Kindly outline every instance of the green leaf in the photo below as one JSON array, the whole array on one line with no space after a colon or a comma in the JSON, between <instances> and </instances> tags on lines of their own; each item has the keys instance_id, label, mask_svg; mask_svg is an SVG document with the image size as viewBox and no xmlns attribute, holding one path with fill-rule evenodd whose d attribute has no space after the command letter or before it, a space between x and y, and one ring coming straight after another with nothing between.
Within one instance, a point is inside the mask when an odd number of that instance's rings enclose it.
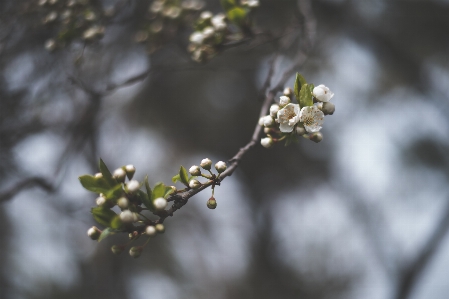
<instances>
[{"instance_id":1,"label":"green leaf","mask_svg":"<svg viewBox=\"0 0 449 299\"><path fill-rule=\"evenodd\" d=\"M225 11L229 11L230 10L236 6L236 4L235 0L220 0L220 2L222 6Z\"/></svg>"},{"instance_id":2,"label":"green leaf","mask_svg":"<svg viewBox=\"0 0 449 299\"><path fill-rule=\"evenodd\" d=\"M182 183L187 186L189 185L189 181L188 174L187 170L182 166L181 166L179 171L179 175Z\"/></svg>"},{"instance_id":3,"label":"green leaf","mask_svg":"<svg viewBox=\"0 0 449 299\"><path fill-rule=\"evenodd\" d=\"M111 187L104 177L102 178L97 178L93 176L89 175L84 175L79 177L80 182L84 188L92 192L99 193L107 193Z\"/></svg>"},{"instance_id":4,"label":"green leaf","mask_svg":"<svg viewBox=\"0 0 449 299\"><path fill-rule=\"evenodd\" d=\"M291 133L287 135L285 145L286 146L290 145L292 143L298 143L299 141L297 135L293 133Z\"/></svg>"},{"instance_id":5,"label":"green leaf","mask_svg":"<svg viewBox=\"0 0 449 299\"><path fill-rule=\"evenodd\" d=\"M301 74L297 73L296 76L294 88L294 93L296 98L299 104L300 95L300 91L303 85L307 84L307 82L303 76Z\"/></svg>"},{"instance_id":6,"label":"green leaf","mask_svg":"<svg viewBox=\"0 0 449 299\"><path fill-rule=\"evenodd\" d=\"M162 183L159 182L154 186L151 199L152 201L157 198L162 197L164 197L166 192L166 186Z\"/></svg>"},{"instance_id":7,"label":"green leaf","mask_svg":"<svg viewBox=\"0 0 449 299\"><path fill-rule=\"evenodd\" d=\"M300 92L299 100L300 108L302 108L308 106L312 106L313 104L313 98L312 93L314 86L313 84L304 84L301 89Z\"/></svg>"},{"instance_id":8,"label":"green leaf","mask_svg":"<svg viewBox=\"0 0 449 299\"><path fill-rule=\"evenodd\" d=\"M121 220L119 216L117 214L112 220L110 224L110 226L112 229L116 229L117 230L123 228L124 224Z\"/></svg>"},{"instance_id":9,"label":"green leaf","mask_svg":"<svg viewBox=\"0 0 449 299\"><path fill-rule=\"evenodd\" d=\"M182 182L181 179L180 175L179 174L175 175L172 179L173 184L174 183L178 182Z\"/></svg>"},{"instance_id":10,"label":"green leaf","mask_svg":"<svg viewBox=\"0 0 449 299\"><path fill-rule=\"evenodd\" d=\"M244 8L235 6L237 7L235 7L227 11L227 16L230 21L235 24L239 26L241 26L244 22L245 21L247 16L247 12Z\"/></svg>"},{"instance_id":11,"label":"green leaf","mask_svg":"<svg viewBox=\"0 0 449 299\"><path fill-rule=\"evenodd\" d=\"M105 180L109 183L111 187L116 185L117 183L117 182L113 177L111 173L102 159L100 157L99 166L100 172L101 172Z\"/></svg>"},{"instance_id":12,"label":"green leaf","mask_svg":"<svg viewBox=\"0 0 449 299\"><path fill-rule=\"evenodd\" d=\"M152 191L149 184L148 179L148 175L146 175L145 180L145 185L147 193L148 198L151 199L152 197Z\"/></svg>"},{"instance_id":13,"label":"green leaf","mask_svg":"<svg viewBox=\"0 0 449 299\"><path fill-rule=\"evenodd\" d=\"M95 220L100 224L107 227L110 227L112 222L117 215L116 213L111 210L107 208L101 207L95 207L91 209L91 213L92 213Z\"/></svg>"},{"instance_id":14,"label":"green leaf","mask_svg":"<svg viewBox=\"0 0 449 299\"><path fill-rule=\"evenodd\" d=\"M104 239L111 235L115 234L116 230L111 228L105 228L107 229L103 230L98 240L98 242L100 242Z\"/></svg>"},{"instance_id":15,"label":"green leaf","mask_svg":"<svg viewBox=\"0 0 449 299\"><path fill-rule=\"evenodd\" d=\"M117 185L108 190L109 191L103 192L103 194L107 199L114 200L120 198L123 194L123 188L121 184L117 184Z\"/></svg>"},{"instance_id":16,"label":"green leaf","mask_svg":"<svg viewBox=\"0 0 449 299\"><path fill-rule=\"evenodd\" d=\"M165 190L164 198L166 198L171 194L173 193L173 189L169 186L167 186L166 185Z\"/></svg>"},{"instance_id":17,"label":"green leaf","mask_svg":"<svg viewBox=\"0 0 449 299\"><path fill-rule=\"evenodd\" d=\"M147 208L151 211L154 211L155 209L153 203L153 202L147 194L148 193L142 192L144 191L139 190L137 194L137 195L140 200L144 205Z\"/></svg>"}]
</instances>

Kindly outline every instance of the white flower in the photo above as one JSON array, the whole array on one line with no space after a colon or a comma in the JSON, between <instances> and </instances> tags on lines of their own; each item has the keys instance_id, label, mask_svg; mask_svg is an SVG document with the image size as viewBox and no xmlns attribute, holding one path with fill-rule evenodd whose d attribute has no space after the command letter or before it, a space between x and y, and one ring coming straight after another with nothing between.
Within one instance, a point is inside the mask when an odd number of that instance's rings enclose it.
<instances>
[{"instance_id":1,"label":"white flower","mask_svg":"<svg viewBox=\"0 0 449 299\"><path fill-rule=\"evenodd\" d=\"M324 102L328 102L334 95L334 93L330 91L330 89L324 85L322 84L314 88L312 93L315 98L319 101Z\"/></svg>"},{"instance_id":2,"label":"white flower","mask_svg":"<svg viewBox=\"0 0 449 299\"><path fill-rule=\"evenodd\" d=\"M265 116L263 120L263 124L265 127L269 127L273 125L274 125L275 122L274 121L273 117L270 115L266 115L268 116Z\"/></svg>"},{"instance_id":3,"label":"white flower","mask_svg":"<svg viewBox=\"0 0 449 299\"><path fill-rule=\"evenodd\" d=\"M161 210L165 209L165 208L167 205L167 200L165 198L161 197L160 198L156 198L153 203L154 203L154 205L156 209L157 210Z\"/></svg>"},{"instance_id":4,"label":"white flower","mask_svg":"<svg viewBox=\"0 0 449 299\"><path fill-rule=\"evenodd\" d=\"M201 171L199 167L195 165L194 165L189 169L189 173L193 176L197 176L201 175Z\"/></svg>"},{"instance_id":5,"label":"white flower","mask_svg":"<svg viewBox=\"0 0 449 299\"><path fill-rule=\"evenodd\" d=\"M280 124L280 131L286 133L292 132L295 125L299 122L300 118L299 116L300 112L299 105L297 104L289 104L282 109L278 111L277 115L278 121Z\"/></svg>"},{"instance_id":6,"label":"white flower","mask_svg":"<svg viewBox=\"0 0 449 299\"><path fill-rule=\"evenodd\" d=\"M211 20L211 22L214 28L218 31L224 30L226 28L225 15L223 14L216 14Z\"/></svg>"},{"instance_id":7,"label":"white flower","mask_svg":"<svg viewBox=\"0 0 449 299\"><path fill-rule=\"evenodd\" d=\"M261 141L261 145L266 148L270 148L273 144L273 142L272 138L268 137L264 138L262 138Z\"/></svg>"},{"instance_id":8,"label":"white flower","mask_svg":"<svg viewBox=\"0 0 449 299\"><path fill-rule=\"evenodd\" d=\"M280 99L280 105L283 106L288 105L290 102L290 98L286 96L281 96Z\"/></svg>"},{"instance_id":9,"label":"white flower","mask_svg":"<svg viewBox=\"0 0 449 299\"><path fill-rule=\"evenodd\" d=\"M319 110L317 106L306 106L301 109L300 114L300 120L303 124L307 132L312 133L320 131L321 127L321 126L324 122L324 113L320 110Z\"/></svg>"},{"instance_id":10,"label":"white flower","mask_svg":"<svg viewBox=\"0 0 449 299\"><path fill-rule=\"evenodd\" d=\"M128 191L130 191L132 193L138 191L140 188L140 183L136 180L131 180L127 185Z\"/></svg>"},{"instance_id":11,"label":"white flower","mask_svg":"<svg viewBox=\"0 0 449 299\"><path fill-rule=\"evenodd\" d=\"M195 32L191 34L189 39L191 43L200 45L201 44L202 44L204 39L204 35L200 32Z\"/></svg>"},{"instance_id":12,"label":"white flower","mask_svg":"<svg viewBox=\"0 0 449 299\"><path fill-rule=\"evenodd\" d=\"M209 19L213 17L213 14L209 11L205 11L200 14L200 18L204 20Z\"/></svg>"},{"instance_id":13,"label":"white flower","mask_svg":"<svg viewBox=\"0 0 449 299\"><path fill-rule=\"evenodd\" d=\"M215 164L215 168L219 174L220 173L221 173L225 171L227 167L225 162L221 161L220 161Z\"/></svg>"},{"instance_id":14,"label":"white flower","mask_svg":"<svg viewBox=\"0 0 449 299\"><path fill-rule=\"evenodd\" d=\"M276 117L277 113L278 112L280 108L279 105L275 104L273 104L270 108L270 114L272 117Z\"/></svg>"},{"instance_id":15,"label":"white flower","mask_svg":"<svg viewBox=\"0 0 449 299\"><path fill-rule=\"evenodd\" d=\"M210 27L206 27L202 32L203 35L205 39L207 39L213 37L213 36L215 32L214 28L209 26Z\"/></svg>"},{"instance_id":16,"label":"white flower","mask_svg":"<svg viewBox=\"0 0 449 299\"><path fill-rule=\"evenodd\" d=\"M243 5L247 5L249 7L258 7L259 5L259 0L243 0L242 3Z\"/></svg>"}]
</instances>

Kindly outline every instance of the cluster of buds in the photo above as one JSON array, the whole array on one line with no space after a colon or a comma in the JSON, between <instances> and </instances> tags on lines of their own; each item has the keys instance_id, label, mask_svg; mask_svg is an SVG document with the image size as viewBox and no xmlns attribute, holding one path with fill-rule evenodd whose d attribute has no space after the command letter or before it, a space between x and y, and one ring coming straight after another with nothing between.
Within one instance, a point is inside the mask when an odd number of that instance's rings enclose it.
<instances>
[{"instance_id":1,"label":"cluster of buds","mask_svg":"<svg viewBox=\"0 0 449 299\"><path fill-rule=\"evenodd\" d=\"M49 51L53 51L58 48L61 48L76 39L81 39L87 42L98 40L104 35L105 29L103 24L105 16L110 16L113 12L103 10L100 2L92 0L38 0L36 10L41 17L43 24L55 30L55 37L48 39L45 43L45 48Z\"/></svg>"},{"instance_id":2,"label":"cluster of buds","mask_svg":"<svg viewBox=\"0 0 449 299\"><path fill-rule=\"evenodd\" d=\"M200 0L186 0L182 1L174 0L153 0L148 7L148 12L144 23L141 30L136 33L134 38L136 42L142 43L146 42L148 46L148 52L151 54L165 43L172 39L181 27L182 26L193 21L198 12L204 7L205 3Z\"/></svg>"},{"instance_id":3,"label":"cluster of buds","mask_svg":"<svg viewBox=\"0 0 449 299\"><path fill-rule=\"evenodd\" d=\"M203 177L209 180L212 188L212 194L211 198L207 201L207 207L210 209L214 209L217 207L217 203L214 197L214 192L215 186L220 184L220 176L227 168L226 162L220 161L215 164L215 168L218 174L214 174L211 170L212 166L212 161L208 158L206 158L201 161L200 166L194 165L189 168L189 172L192 176L188 184L191 189L196 189L200 188L203 184L194 177ZM207 171L209 173L203 173L200 168Z\"/></svg>"},{"instance_id":4,"label":"cluster of buds","mask_svg":"<svg viewBox=\"0 0 449 299\"><path fill-rule=\"evenodd\" d=\"M261 139L261 145L267 148L271 147L274 143L279 142L285 139L288 144L293 140L297 140L295 136L301 136L315 142L319 142L324 138L320 131L324 122L324 116L333 114L335 110L334 104L330 102L334 94L329 88L324 85L315 86L306 83L303 77L298 74L294 91L290 88L285 88L283 94L279 99L279 102L271 105L270 110L270 114L260 118L259 123L264 129L265 137ZM298 104L292 103L292 99L296 97Z\"/></svg>"}]
</instances>

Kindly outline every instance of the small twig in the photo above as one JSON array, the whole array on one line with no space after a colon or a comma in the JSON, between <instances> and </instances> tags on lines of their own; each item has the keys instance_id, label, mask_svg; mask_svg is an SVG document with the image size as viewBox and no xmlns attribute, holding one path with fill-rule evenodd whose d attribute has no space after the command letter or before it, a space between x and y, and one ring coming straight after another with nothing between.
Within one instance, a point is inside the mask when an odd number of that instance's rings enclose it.
<instances>
[{"instance_id":1,"label":"small twig","mask_svg":"<svg viewBox=\"0 0 449 299\"><path fill-rule=\"evenodd\" d=\"M38 187L44 190L49 193L54 191L55 189L53 185L47 180L45 178L39 177L32 177L25 179L17 183L0 194L0 202L5 202L11 199L20 192L34 187Z\"/></svg>"}]
</instances>

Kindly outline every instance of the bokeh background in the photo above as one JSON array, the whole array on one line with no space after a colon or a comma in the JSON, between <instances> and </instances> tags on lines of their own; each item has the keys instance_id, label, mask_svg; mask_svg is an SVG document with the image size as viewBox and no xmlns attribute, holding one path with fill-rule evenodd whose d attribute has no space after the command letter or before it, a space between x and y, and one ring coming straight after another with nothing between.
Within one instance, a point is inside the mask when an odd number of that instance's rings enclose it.
<instances>
[{"instance_id":1,"label":"bokeh background","mask_svg":"<svg viewBox=\"0 0 449 299\"><path fill-rule=\"evenodd\" d=\"M208 190L198 195L166 222L166 233L151 241L136 261L126 254L116 257L110 251L110 246L125 241L126 236L114 236L98 244L86 236L87 229L95 224L89 211L96 197L81 188L77 176L95 172L99 156L113 169L129 163L136 165L138 180L149 174L150 182L169 181L181 164L188 167L209 156L213 161L230 159L251 137L263 98L260 91L275 47L270 43L254 43L233 48L204 65L192 63L185 50L189 30L179 33L179 38L151 55L131 38L141 20L143 1L129 0L109 25L103 40L85 48L82 60L74 62L84 47L76 43L50 54L42 45L51 34L33 16L22 11L25 1L1 0L0 9L0 295L4 299L53 298L166 299L189 298L283 298L448 299L449 290L449 158L449 1L313 0L311 4L317 24L316 43L306 63L298 70L315 85L324 83L335 92L336 113L324 121L324 139L319 145L304 139L297 144L264 149L259 145L246 156L235 173L216 189L217 210L207 210ZM258 27L280 34L299 10L297 0L263 0L255 15ZM288 66L299 43L279 55L273 83ZM143 80L106 94L102 91L148 69L150 74ZM29 177L47 179L55 189L47 190L38 184L20 184ZM209 0L206 8L219 13L218 1ZM103 7L115 4L104 0Z\"/></svg>"}]
</instances>

